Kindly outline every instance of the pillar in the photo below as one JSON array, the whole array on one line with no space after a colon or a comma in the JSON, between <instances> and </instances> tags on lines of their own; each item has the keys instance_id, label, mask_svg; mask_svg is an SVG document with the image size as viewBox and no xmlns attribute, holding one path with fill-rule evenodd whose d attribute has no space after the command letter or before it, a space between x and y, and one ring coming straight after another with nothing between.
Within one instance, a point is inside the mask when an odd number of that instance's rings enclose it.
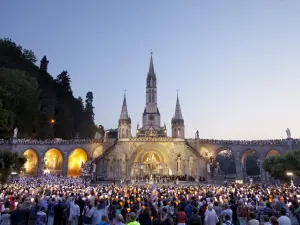
<instances>
[{"instance_id":1,"label":"pillar","mask_svg":"<svg viewBox=\"0 0 300 225\"><path fill-rule=\"evenodd\" d=\"M243 180L244 178L243 169L241 159L241 153L239 152L233 152L235 161L236 173L236 179L239 180Z\"/></svg>"},{"instance_id":2,"label":"pillar","mask_svg":"<svg viewBox=\"0 0 300 225\"><path fill-rule=\"evenodd\" d=\"M68 154L64 153L62 153L63 155L63 162L62 175L67 176L68 170Z\"/></svg>"},{"instance_id":3,"label":"pillar","mask_svg":"<svg viewBox=\"0 0 300 225\"><path fill-rule=\"evenodd\" d=\"M37 156L39 157L37 172L37 176L39 176L43 175L43 169L44 163L43 165L44 154L42 155Z\"/></svg>"}]
</instances>

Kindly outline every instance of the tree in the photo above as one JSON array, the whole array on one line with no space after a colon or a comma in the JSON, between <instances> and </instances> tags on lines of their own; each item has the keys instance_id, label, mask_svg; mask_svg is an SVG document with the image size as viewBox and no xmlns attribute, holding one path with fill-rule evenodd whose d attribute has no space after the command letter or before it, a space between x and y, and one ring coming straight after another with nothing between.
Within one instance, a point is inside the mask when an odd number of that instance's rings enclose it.
<instances>
[{"instance_id":1,"label":"tree","mask_svg":"<svg viewBox=\"0 0 300 225\"><path fill-rule=\"evenodd\" d=\"M67 92L72 93L71 84L71 80L70 76L67 71L62 71L57 77L56 81L62 88L62 90Z\"/></svg>"},{"instance_id":2,"label":"tree","mask_svg":"<svg viewBox=\"0 0 300 225\"><path fill-rule=\"evenodd\" d=\"M3 184L4 183L6 182L9 175L13 172L20 173L26 161L26 158L23 156L19 156L17 153L9 151L0 151L0 180Z\"/></svg>"},{"instance_id":3,"label":"tree","mask_svg":"<svg viewBox=\"0 0 300 225\"><path fill-rule=\"evenodd\" d=\"M92 118L93 119L94 119L94 115L93 108L94 110L93 103L93 93L91 92L87 92L86 97L85 104L86 102L85 107L85 112L87 112Z\"/></svg>"},{"instance_id":4,"label":"tree","mask_svg":"<svg viewBox=\"0 0 300 225\"><path fill-rule=\"evenodd\" d=\"M0 114L0 120L4 125L4 129L1 130L8 133L12 131L13 127L19 127L17 128L21 131L19 135L26 137L30 136L34 128L36 118L38 114L39 104L39 92L38 85L36 79L26 76L25 73L19 70L13 69L0 68L0 94L2 101L2 106ZM13 126L12 125L12 119L13 121Z\"/></svg>"},{"instance_id":5,"label":"tree","mask_svg":"<svg viewBox=\"0 0 300 225\"><path fill-rule=\"evenodd\" d=\"M270 156L264 160L263 165L263 169L267 171L273 178L282 180L287 181L290 179L286 174L288 172L293 172L293 173L296 177L300 177L300 150L296 150L294 151L288 151L282 155Z\"/></svg>"}]
</instances>

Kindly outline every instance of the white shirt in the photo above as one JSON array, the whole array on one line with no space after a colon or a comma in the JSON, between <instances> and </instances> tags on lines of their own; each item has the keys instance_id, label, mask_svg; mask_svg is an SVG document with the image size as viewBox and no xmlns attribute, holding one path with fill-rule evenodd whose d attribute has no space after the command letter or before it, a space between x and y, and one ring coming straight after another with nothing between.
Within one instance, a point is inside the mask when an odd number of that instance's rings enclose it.
<instances>
[{"instance_id":1,"label":"white shirt","mask_svg":"<svg viewBox=\"0 0 300 225\"><path fill-rule=\"evenodd\" d=\"M278 221L279 225L291 225L291 221L290 218L289 218L286 216L280 216L278 219Z\"/></svg>"}]
</instances>

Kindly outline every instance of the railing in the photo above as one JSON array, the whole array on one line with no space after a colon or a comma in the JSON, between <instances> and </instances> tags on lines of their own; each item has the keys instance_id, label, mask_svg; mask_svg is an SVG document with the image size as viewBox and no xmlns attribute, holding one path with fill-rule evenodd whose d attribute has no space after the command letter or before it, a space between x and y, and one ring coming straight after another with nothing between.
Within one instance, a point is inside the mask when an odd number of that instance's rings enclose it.
<instances>
[{"instance_id":1,"label":"railing","mask_svg":"<svg viewBox=\"0 0 300 225\"><path fill-rule=\"evenodd\" d=\"M202 144L213 144L232 145L286 145L290 143L293 144L300 144L300 139L279 139L261 140L225 140L207 139L198 139L199 143ZM187 139L185 140L193 142L198 140L196 139Z\"/></svg>"},{"instance_id":2,"label":"railing","mask_svg":"<svg viewBox=\"0 0 300 225\"><path fill-rule=\"evenodd\" d=\"M198 140L200 144L208 144L231 145L281 145L296 144L300 144L300 139L281 139L259 140L228 140L206 139L186 139L186 141L190 142L194 142ZM84 139L62 140L27 140L21 139L5 140L1 140L0 138L0 145L9 144L38 144L81 144L98 143L102 143L105 141L102 139ZM160 135L157 137L152 138L150 137L142 137L142 135L138 135L140 136L136 138L130 138L130 140L153 141L168 141L173 140L171 139L173 138Z\"/></svg>"},{"instance_id":3,"label":"railing","mask_svg":"<svg viewBox=\"0 0 300 225\"><path fill-rule=\"evenodd\" d=\"M31 145L48 144L82 144L99 143L103 143L103 139L83 139L65 140L24 140L16 139L14 140L0 140L0 144L14 144L25 145L29 144Z\"/></svg>"}]
</instances>

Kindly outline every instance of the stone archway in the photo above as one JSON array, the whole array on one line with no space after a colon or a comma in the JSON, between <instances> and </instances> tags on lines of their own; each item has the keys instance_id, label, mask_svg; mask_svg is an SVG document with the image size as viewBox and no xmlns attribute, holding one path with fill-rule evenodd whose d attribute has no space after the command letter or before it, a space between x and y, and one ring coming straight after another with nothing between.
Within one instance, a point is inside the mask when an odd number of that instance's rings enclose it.
<instances>
[{"instance_id":1,"label":"stone archway","mask_svg":"<svg viewBox=\"0 0 300 225\"><path fill-rule=\"evenodd\" d=\"M149 175L151 170L154 174L166 175L169 174L169 168L171 167L169 163L171 160L166 155L165 151L165 147L159 144L155 143L147 143L141 145L137 147L131 155L130 159L129 160L129 166L131 169L130 173L132 177L137 176ZM150 161L152 160L153 162Z\"/></svg>"},{"instance_id":2,"label":"stone archway","mask_svg":"<svg viewBox=\"0 0 300 225\"><path fill-rule=\"evenodd\" d=\"M43 173L58 174L62 174L63 166L63 156L62 152L58 149L54 148L51 148L45 153L43 161L44 164Z\"/></svg>"},{"instance_id":3,"label":"stone archway","mask_svg":"<svg viewBox=\"0 0 300 225\"><path fill-rule=\"evenodd\" d=\"M272 149L268 151L265 156L265 160L267 157L273 156L277 156L281 154L280 153L279 151L275 149Z\"/></svg>"},{"instance_id":4,"label":"stone archway","mask_svg":"<svg viewBox=\"0 0 300 225\"><path fill-rule=\"evenodd\" d=\"M235 175L236 173L236 169L235 158L233 153L232 150L231 150L227 148L223 148L219 150L216 155L216 160L219 164L219 167L221 174L228 175Z\"/></svg>"},{"instance_id":5,"label":"stone archway","mask_svg":"<svg viewBox=\"0 0 300 225\"><path fill-rule=\"evenodd\" d=\"M156 152L152 151L147 151L142 157L140 162L143 170L143 175L158 174L160 174L161 167L163 162L161 158Z\"/></svg>"},{"instance_id":6,"label":"stone archway","mask_svg":"<svg viewBox=\"0 0 300 225\"><path fill-rule=\"evenodd\" d=\"M24 175L27 176L37 176L38 168L39 158L37 152L33 149L27 149L23 154L26 159L26 163L24 165L24 170L25 168Z\"/></svg>"},{"instance_id":7,"label":"stone archway","mask_svg":"<svg viewBox=\"0 0 300 225\"><path fill-rule=\"evenodd\" d=\"M260 174L260 167L259 163L258 154L256 150L252 149L248 149L243 152L241 157L241 161L244 177L248 175L257 176Z\"/></svg>"},{"instance_id":8,"label":"stone archway","mask_svg":"<svg viewBox=\"0 0 300 225\"><path fill-rule=\"evenodd\" d=\"M68 158L68 169L67 176L77 177L81 175L81 166L87 161L88 157L86 151L80 148L75 148L70 154Z\"/></svg>"}]
</instances>

